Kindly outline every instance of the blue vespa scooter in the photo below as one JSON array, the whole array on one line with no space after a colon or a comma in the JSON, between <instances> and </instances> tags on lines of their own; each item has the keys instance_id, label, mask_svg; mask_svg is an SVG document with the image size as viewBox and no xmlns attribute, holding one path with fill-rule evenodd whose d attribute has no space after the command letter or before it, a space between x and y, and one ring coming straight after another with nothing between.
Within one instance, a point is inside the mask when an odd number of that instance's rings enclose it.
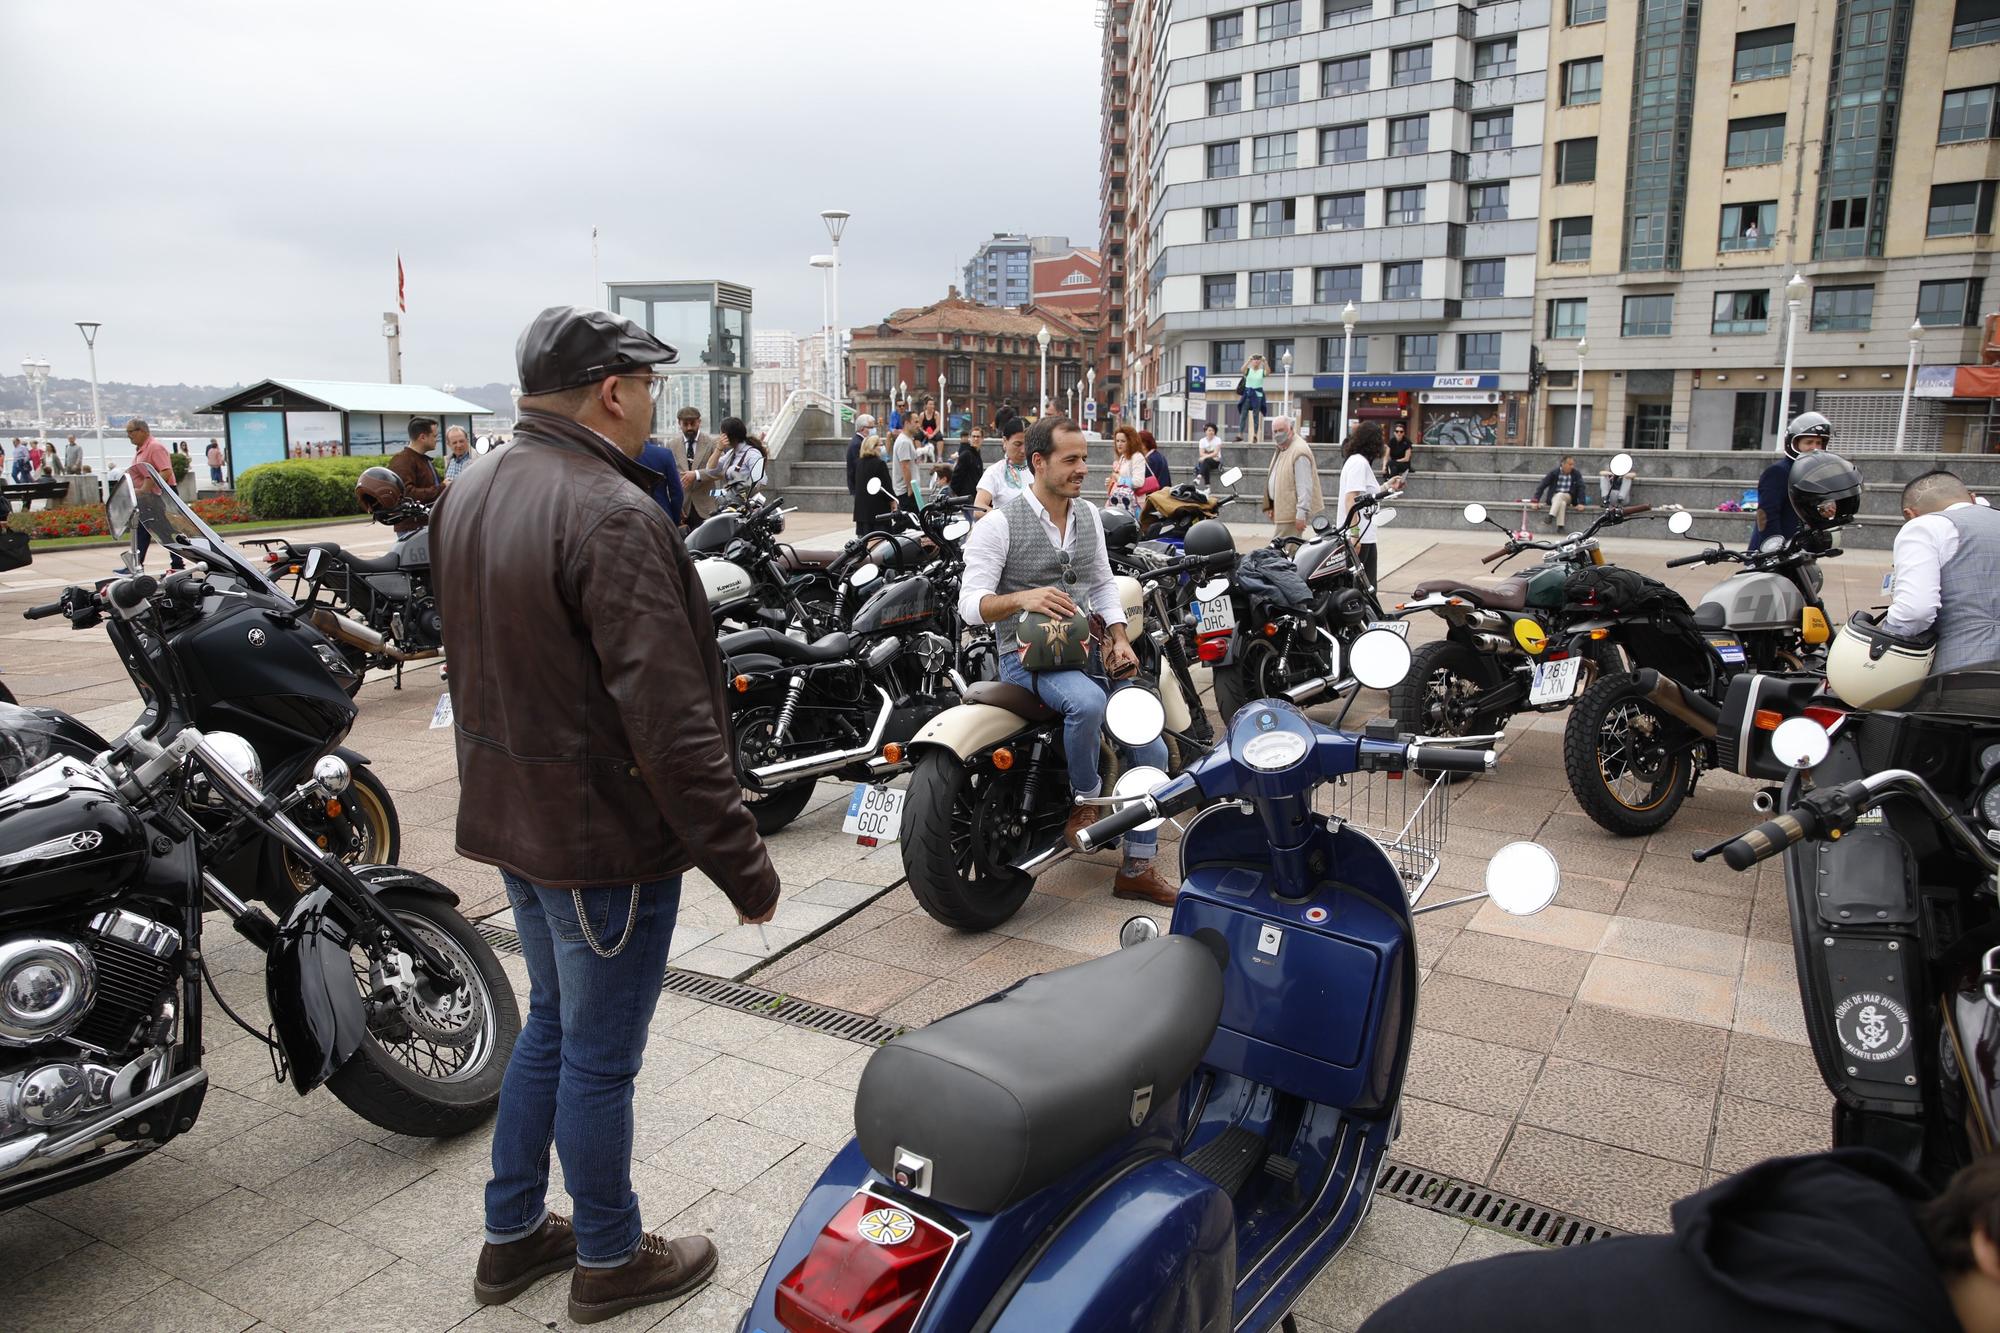
<instances>
[{"instance_id":1,"label":"blue vespa scooter","mask_svg":"<svg viewBox=\"0 0 2000 1333\"><path fill-rule=\"evenodd\" d=\"M1222 743L1169 782L1163 773L1084 834L1091 848L1174 813L1207 806L1185 830L1184 884L1166 937L1148 916L1128 921L1119 952L1026 981L887 1044L867 1064L855 1100L856 1135L805 1197L740 1328L746 1333L1255 1333L1292 1323L1287 1312L1363 1221L1394 1135L1418 996L1412 913L1397 866L1373 838L1312 808L1317 786L1348 774L1487 770L1494 755L1318 726L1289 704L1265 698L1238 711ZM1555 858L1535 843L1513 843L1488 864L1487 895L1508 912L1536 912L1555 897ZM1351 674L1380 689L1408 672L1409 648L1390 631L1367 632L1350 649ZM1117 707L1107 723L1128 744L1132 722Z\"/></svg>"}]
</instances>

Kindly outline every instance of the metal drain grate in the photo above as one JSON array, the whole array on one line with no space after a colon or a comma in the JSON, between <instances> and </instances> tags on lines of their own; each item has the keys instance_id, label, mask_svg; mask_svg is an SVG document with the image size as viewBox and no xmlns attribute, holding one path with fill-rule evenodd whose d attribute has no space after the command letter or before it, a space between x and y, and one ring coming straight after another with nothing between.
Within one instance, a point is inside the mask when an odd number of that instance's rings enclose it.
<instances>
[{"instance_id":1,"label":"metal drain grate","mask_svg":"<svg viewBox=\"0 0 2000 1333\"><path fill-rule=\"evenodd\" d=\"M1545 1247L1569 1247L1623 1234L1615 1229L1520 1200L1491 1189L1391 1161L1376 1189L1383 1196L1489 1227Z\"/></svg>"},{"instance_id":2,"label":"metal drain grate","mask_svg":"<svg viewBox=\"0 0 2000 1333\"><path fill-rule=\"evenodd\" d=\"M865 1045L882 1045L905 1028L873 1017L851 1013L749 985L676 968L668 968L663 983L663 991L742 1011ZM478 933L498 951L518 955L521 951L517 932L489 921L477 924Z\"/></svg>"}]
</instances>

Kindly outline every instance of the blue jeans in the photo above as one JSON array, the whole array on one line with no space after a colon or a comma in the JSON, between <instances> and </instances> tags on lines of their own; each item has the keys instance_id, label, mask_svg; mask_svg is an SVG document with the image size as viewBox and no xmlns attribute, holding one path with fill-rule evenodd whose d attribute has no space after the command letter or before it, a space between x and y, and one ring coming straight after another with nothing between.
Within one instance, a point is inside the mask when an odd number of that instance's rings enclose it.
<instances>
[{"instance_id":1,"label":"blue jeans","mask_svg":"<svg viewBox=\"0 0 2000 1333\"><path fill-rule=\"evenodd\" d=\"M1108 697L1104 686L1082 669L1030 672L1021 666L1018 650L1000 653L1001 681L1033 691L1043 702L1063 713L1065 757L1073 793L1078 797L1095 797L1100 791L1099 749ZM1158 838L1157 828L1124 835L1124 851L1127 862L1142 862L1153 858ZM1157 738L1143 747L1125 748L1128 760L1166 770L1169 756L1163 739Z\"/></svg>"},{"instance_id":2,"label":"blue jeans","mask_svg":"<svg viewBox=\"0 0 2000 1333\"><path fill-rule=\"evenodd\" d=\"M643 1233L639 1205L630 1183L635 1085L661 989L680 898L680 876L639 886L636 921L628 921L633 889L628 885L580 890L590 933L604 951L622 948L614 958L601 958L586 939L570 891L547 889L503 873L530 979L529 1009L503 1080L492 1149L493 1175L485 1190L486 1241L500 1245L537 1231L545 1218L551 1144L560 1156L573 1204L578 1263L590 1267L618 1266L634 1255Z\"/></svg>"}]
</instances>

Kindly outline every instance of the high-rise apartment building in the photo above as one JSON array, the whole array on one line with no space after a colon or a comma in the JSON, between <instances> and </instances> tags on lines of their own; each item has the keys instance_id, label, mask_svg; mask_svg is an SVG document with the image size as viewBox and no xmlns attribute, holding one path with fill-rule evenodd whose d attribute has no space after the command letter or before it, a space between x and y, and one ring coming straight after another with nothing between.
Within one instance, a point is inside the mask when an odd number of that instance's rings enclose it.
<instances>
[{"instance_id":1,"label":"high-rise apartment building","mask_svg":"<svg viewBox=\"0 0 2000 1333\"><path fill-rule=\"evenodd\" d=\"M967 263L964 272L966 297L979 303L994 306L1016 307L1030 303L1033 297L1033 263L1038 258L1064 254L1072 249L1067 236L1030 236L1014 233L994 233L991 238L981 244Z\"/></svg>"},{"instance_id":2,"label":"high-rise apartment building","mask_svg":"<svg viewBox=\"0 0 2000 1333\"><path fill-rule=\"evenodd\" d=\"M1791 408L1827 414L1842 452L1893 446L1913 336L1921 386L1909 413L1908 449L1984 447L1991 401L1952 403L1952 367L1980 361L1979 317L1994 307L1994 200L2000 169L2000 4L1992 0L1632 0L1554 0L1539 222L1537 345L1551 376L1537 426L1544 443L1653 448L1772 448L1781 413L1787 331L1796 299ZM1585 341L1582 431L1577 431L1575 373Z\"/></svg>"},{"instance_id":3,"label":"high-rise apartment building","mask_svg":"<svg viewBox=\"0 0 2000 1333\"><path fill-rule=\"evenodd\" d=\"M1315 439L1337 438L1344 363L1353 418L1407 419L1419 430L1465 442L1520 443L1526 434L1548 60L1550 0L1478 4L1401 0L1281 0L1257 5L1206 0L1115 0L1106 7L1104 247L1111 307L1106 332L1128 354L1128 395L1148 400L1156 433L1187 434L1208 420L1234 426L1236 378L1249 357L1262 354L1271 369L1265 392L1313 422ZM1351 303L1357 324L1351 356L1345 345L1343 313ZM1119 263L1133 276L1120 311Z\"/></svg>"}]
</instances>

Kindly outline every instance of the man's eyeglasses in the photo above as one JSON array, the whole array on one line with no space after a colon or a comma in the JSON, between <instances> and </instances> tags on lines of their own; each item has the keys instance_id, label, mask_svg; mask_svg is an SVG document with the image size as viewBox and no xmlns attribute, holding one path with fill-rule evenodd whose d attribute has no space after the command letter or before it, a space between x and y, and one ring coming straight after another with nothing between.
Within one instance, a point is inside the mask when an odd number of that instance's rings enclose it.
<instances>
[{"instance_id":1,"label":"man's eyeglasses","mask_svg":"<svg viewBox=\"0 0 2000 1333\"><path fill-rule=\"evenodd\" d=\"M640 380L645 382L650 400L655 404L660 402L664 392L665 377L648 374L626 374L618 377L626 379Z\"/></svg>"}]
</instances>

